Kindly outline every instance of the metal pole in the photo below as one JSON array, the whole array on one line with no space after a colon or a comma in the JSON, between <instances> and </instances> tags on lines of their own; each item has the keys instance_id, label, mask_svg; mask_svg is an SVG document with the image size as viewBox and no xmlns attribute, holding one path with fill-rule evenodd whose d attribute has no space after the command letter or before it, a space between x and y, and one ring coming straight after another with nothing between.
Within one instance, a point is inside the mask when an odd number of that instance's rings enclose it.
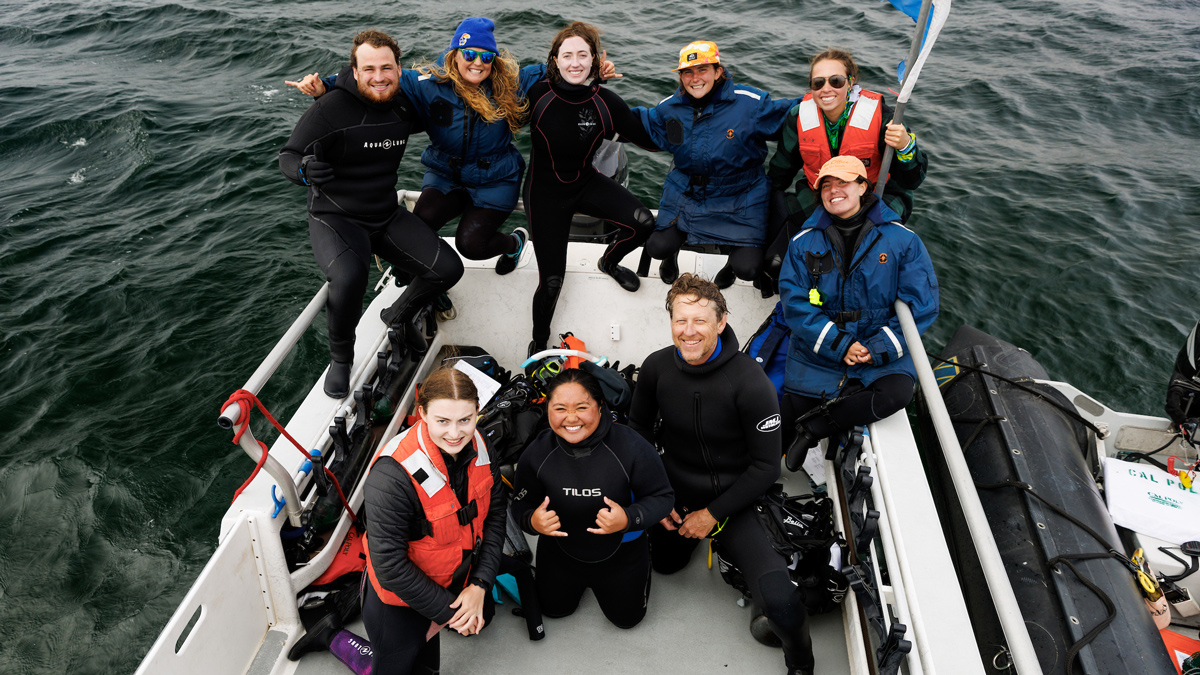
<instances>
[{"instance_id":1,"label":"metal pole","mask_svg":"<svg viewBox=\"0 0 1200 675\"><path fill-rule=\"evenodd\" d=\"M905 62L906 68L902 89L912 71L912 67L920 52L932 5L932 0L923 0L916 23L914 38ZM891 145L885 145L885 151L880 165L879 180L875 190L876 196L882 198L889 168L895 152ZM906 102L900 100L895 109L891 122L896 123L902 122Z\"/></svg>"},{"instance_id":2,"label":"metal pole","mask_svg":"<svg viewBox=\"0 0 1200 675\"><path fill-rule=\"evenodd\" d=\"M324 306L329 292L329 285L327 281L308 304L267 356L250 377L242 388L256 395L290 352L310 325L315 317ZM225 429L232 429L241 412L240 404L235 403L227 408L218 419L219 426Z\"/></svg>"},{"instance_id":3,"label":"metal pole","mask_svg":"<svg viewBox=\"0 0 1200 675\"><path fill-rule=\"evenodd\" d=\"M1042 670L989 524L985 515L959 442L928 359L924 357L925 351L909 307L901 300L897 300L894 306L916 369L920 386L925 398L963 513L1003 630L1018 675L1042 675Z\"/></svg>"}]
</instances>

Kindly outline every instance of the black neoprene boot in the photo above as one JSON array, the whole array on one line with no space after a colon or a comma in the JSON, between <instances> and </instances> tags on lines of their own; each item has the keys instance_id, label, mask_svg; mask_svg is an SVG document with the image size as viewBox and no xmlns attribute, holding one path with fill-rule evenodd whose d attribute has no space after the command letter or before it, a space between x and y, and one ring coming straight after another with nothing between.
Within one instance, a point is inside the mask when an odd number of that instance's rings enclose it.
<instances>
[{"instance_id":1,"label":"black neoprene boot","mask_svg":"<svg viewBox=\"0 0 1200 675\"><path fill-rule=\"evenodd\" d=\"M546 350L547 346L545 342L539 342L535 339L531 340L527 348L527 358L532 357L536 353Z\"/></svg>"},{"instance_id":2,"label":"black neoprene boot","mask_svg":"<svg viewBox=\"0 0 1200 675\"><path fill-rule=\"evenodd\" d=\"M720 289L726 289L733 285L735 277L731 264L728 261L725 266L714 276L713 281L718 287Z\"/></svg>"},{"instance_id":3,"label":"black neoprene boot","mask_svg":"<svg viewBox=\"0 0 1200 675\"><path fill-rule=\"evenodd\" d=\"M287 656L288 660L297 661L307 652L327 650L334 637L342 628L342 621L336 612L330 612L317 621L293 646L289 651Z\"/></svg>"},{"instance_id":4,"label":"black neoprene boot","mask_svg":"<svg viewBox=\"0 0 1200 675\"><path fill-rule=\"evenodd\" d=\"M324 385L324 392L328 397L336 399L344 398L349 392L350 379L352 367L352 362L331 361L329 368L326 374Z\"/></svg>"},{"instance_id":5,"label":"black neoprene boot","mask_svg":"<svg viewBox=\"0 0 1200 675\"><path fill-rule=\"evenodd\" d=\"M636 273L625 267L615 263L609 263L603 255L598 261L598 267L601 272L611 277L625 290L631 292L636 292L640 286L640 281Z\"/></svg>"},{"instance_id":6,"label":"black neoprene boot","mask_svg":"<svg viewBox=\"0 0 1200 675\"><path fill-rule=\"evenodd\" d=\"M330 340L331 363L327 372L323 388L326 395L331 398L340 399L345 397L349 392L349 388L354 355L354 341L353 336L349 339L339 338L331 335Z\"/></svg>"},{"instance_id":7,"label":"black neoprene boot","mask_svg":"<svg viewBox=\"0 0 1200 675\"><path fill-rule=\"evenodd\" d=\"M752 615L750 623L750 631L753 637L760 643L766 646L779 648L783 645L770 626L770 622L756 603L751 605L752 609Z\"/></svg>"},{"instance_id":8,"label":"black neoprene boot","mask_svg":"<svg viewBox=\"0 0 1200 675\"><path fill-rule=\"evenodd\" d=\"M678 258L678 251L670 256L662 260L659 267L659 272L661 280L666 284L672 285L679 276Z\"/></svg>"}]
</instances>

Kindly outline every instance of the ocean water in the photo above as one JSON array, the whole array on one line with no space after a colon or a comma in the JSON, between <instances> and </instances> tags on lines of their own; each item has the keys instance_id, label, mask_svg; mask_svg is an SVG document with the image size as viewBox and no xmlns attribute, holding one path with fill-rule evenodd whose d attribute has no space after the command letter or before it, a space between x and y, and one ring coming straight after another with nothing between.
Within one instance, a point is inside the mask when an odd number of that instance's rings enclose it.
<instances>
[{"instance_id":1,"label":"ocean water","mask_svg":"<svg viewBox=\"0 0 1200 675\"><path fill-rule=\"evenodd\" d=\"M404 63L433 58L448 43L456 22L480 7L458 2L57 2L0 0L0 393L0 673L131 673L215 548L219 519L252 464L214 423L220 404L242 383L322 281L307 244L303 192L278 174L275 155L309 101L282 83L314 70L330 74L346 63L351 36L367 26L390 31L406 51ZM1171 362L1200 310L1200 4L1193 0L1123 3L1110 0L959 2L917 86L906 120L931 158L911 225L927 243L940 275L942 313L925 340L936 351L960 323L970 323L1030 350L1050 371L1116 408L1158 415ZM503 0L491 5L500 43L526 64L543 60L554 32L569 20L584 19L604 28L609 54L625 77L611 87L633 104L652 104L673 92L674 55L692 39L715 39L737 80L789 97L803 92L808 56L830 45L852 49L870 89L894 88L894 66L906 54L912 23L881 2L580 2L559 6ZM274 412L285 418L326 363L324 333L314 329L262 394ZM647 205L655 205L670 158L634 150L632 188ZM419 186L421 137L401 167L401 185ZM529 298L513 297L514 316L526 316Z\"/></svg>"}]
</instances>

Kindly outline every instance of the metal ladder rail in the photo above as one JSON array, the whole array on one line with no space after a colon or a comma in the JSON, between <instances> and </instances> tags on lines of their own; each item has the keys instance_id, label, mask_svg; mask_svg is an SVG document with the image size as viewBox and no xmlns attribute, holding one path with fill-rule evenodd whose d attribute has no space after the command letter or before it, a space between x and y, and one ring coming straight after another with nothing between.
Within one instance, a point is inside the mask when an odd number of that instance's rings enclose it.
<instances>
[{"instance_id":1,"label":"metal ladder rail","mask_svg":"<svg viewBox=\"0 0 1200 675\"><path fill-rule=\"evenodd\" d=\"M910 309L903 300L896 300L894 307L917 372L919 385L925 396L932 422L943 449L943 454L992 598L1018 675L1039 675L1043 673L993 535L984 512L931 366L925 354L925 350Z\"/></svg>"}]
</instances>

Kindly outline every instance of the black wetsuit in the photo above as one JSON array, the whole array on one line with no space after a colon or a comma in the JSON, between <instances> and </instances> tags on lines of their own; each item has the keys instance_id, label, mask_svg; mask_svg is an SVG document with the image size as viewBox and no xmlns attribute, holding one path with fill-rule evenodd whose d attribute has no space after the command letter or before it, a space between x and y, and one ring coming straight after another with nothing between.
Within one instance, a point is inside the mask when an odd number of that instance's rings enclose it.
<instances>
[{"instance_id":1,"label":"black wetsuit","mask_svg":"<svg viewBox=\"0 0 1200 675\"><path fill-rule=\"evenodd\" d=\"M409 474L393 457L381 457L371 469L364 485L364 506L367 513L367 534L373 568L380 585L404 599L408 607L385 604L377 595L371 582L365 584L363 618L373 650L373 673L382 674L437 672L439 657L439 637L426 641L425 636L431 622L446 623L457 611L449 606L463 589L442 587L411 562L408 553L409 542L424 537L420 525L427 518ZM469 581L489 591L500 568L506 516L505 495L497 464L492 463L493 487L477 560L471 569ZM473 446L461 452L457 460L443 453L442 457L449 473L449 483L460 503L468 503L468 467L478 455ZM486 601L484 610L485 620L490 620L494 608Z\"/></svg>"},{"instance_id":2,"label":"black wetsuit","mask_svg":"<svg viewBox=\"0 0 1200 675\"><path fill-rule=\"evenodd\" d=\"M772 548L769 537L750 506L779 479L781 452L779 404L775 387L755 360L740 351L731 327L720 335L720 351L708 363L688 365L673 346L652 353L642 365L629 416L630 426L652 441L656 422L661 421L662 460L676 495L676 510L681 516L706 508L721 528L715 538L723 553L742 571L751 593L783 644L787 667L811 671L813 659L802 593L791 581L786 560ZM654 570L668 575L685 567L700 540L683 537L658 525L650 529Z\"/></svg>"},{"instance_id":3,"label":"black wetsuit","mask_svg":"<svg viewBox=\"0 0 1200 675\"><path fill-rule=\"evenodd\" d=\"M606 618L624 629L637 624L645 615L650 579L649 541L642 531L668 515L673 503L673 491L654 447L630 428L612 423L610 412L602 410L600 424L592 435L580 444L570 444L549 430L543 431L523 453L517 468L513 514L524 531L537 535L530 524L533 513L549 495L548 509L557 512L565 537L540 536L537 548L537 583L544 615L559 618L575 611L584 590L591 587ZM590 533L586 529L596 527L597 512L607 507L605 496L623 507L629 521L626 532L601 535Z\"/></svg>"},{"instance_id":4,"label":"black wetsuit","mask_svg":"<svg viewBox=\"0 0 1200 675\"><path fill-rule=\"evenodd\" d=\"M334 178L320 187L310 186L308 200L310 238L316 259L330 283L327 311L331 352L334 362L352 363L355 329L361 315L372 252L413 277L401 299L400 321L409 317L428 301L455 284L464 272L461 261L450 246L441 240L423 223L396 202L396 172L411 133L421 128L410 101L400 93L385 103L370 102L359 93L350 67L340 72L336 89L318 99L303 115L278 157L280 169L293 183L307 184L301 168L306 155L333 165Z\"/></svg>"},{"instance_id":5,"label":"black wetsuit","mask_svg":"<svg viewBox=\"0 0 1200 675\"><path fill-rule=\"evenodd\" d=\"M534 242L540 278L533 302L533 339L542 345L549 340L551 322L564 277L571 218L577 211L613 223L620 228L617 240L603 254L605 265L617 265L630 252L642 244L654 229L654 216L629 191L593 167L592 160L602 141L618 134L645 148L657 149L640 122L618 95L596 84L588 86L542 80L529 88L528 99L531 111L530 130L532 146L524 190L524 204Z\"/></svg>"}]
</instances>

